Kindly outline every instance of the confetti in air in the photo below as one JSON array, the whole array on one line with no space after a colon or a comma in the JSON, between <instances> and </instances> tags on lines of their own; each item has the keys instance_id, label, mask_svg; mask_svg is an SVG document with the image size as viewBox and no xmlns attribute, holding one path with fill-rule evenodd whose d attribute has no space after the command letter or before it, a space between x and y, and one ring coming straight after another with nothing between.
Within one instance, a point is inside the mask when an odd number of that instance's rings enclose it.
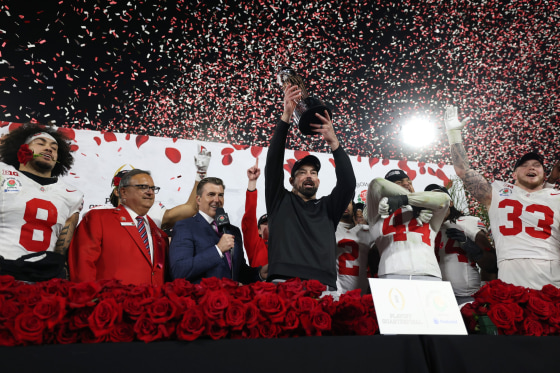
<instances>
[{"instance_id":1,"label":"confetti in air","mask_svg":"<svg viewBox=\"0 0 560 373\"><path fill-rule=\"evenodd\" d=\"M432 163L451 163L442 121L444 107L449 104L458 105L461 117L472 117L465 134L465 145L472 160L472 166L492 178L508 179L515 159L525 151L538 150L551 162L558 157L559 125L560 1L509 1L505 0L431 1L303 1L275 0L170 1L158 0L113 1L59 0L54 6L52 2L3 2L0 6L0 114L5 122L50 121L69 129L95 129L107 134L115 132L133 133L140 148L147 135L221 142L237 146L266 147L282 108L282 93L274 78L279 66L292 66L304 79L308 90L332 107L335 125L342 144L350 154L365 157L372 166L380 159L399 159ZM401 144L401 127L415 116L429 117L437 126L437 138L431 146L419 149ZM287 147L303 151L327 151L327 147L319 137L303 137L293 128ZM223 154L223 163L231 162L231 154ZM175 160L176 154L170 148L167 155Z\"/></svg>"}]
</instances>

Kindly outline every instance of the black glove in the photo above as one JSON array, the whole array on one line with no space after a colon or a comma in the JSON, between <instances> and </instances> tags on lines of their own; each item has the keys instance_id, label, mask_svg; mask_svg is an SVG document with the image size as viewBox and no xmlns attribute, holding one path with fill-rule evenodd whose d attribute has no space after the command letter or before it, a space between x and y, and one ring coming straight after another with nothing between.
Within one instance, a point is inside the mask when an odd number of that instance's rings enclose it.
<instances>
[{"instance_id":1,"label":"black glove","mask_svg":"<svg viewBox=\"0 0 560 373\"><path fill-rule=\"evenodd\" d=\"M387 202L389 206L389 214L393 213L395 211L402 206L408 205L408 197L405 195L397 195L399 196L394 196L388 197L388 201Z\"/></svg>"},{"instance_id":2,"label":"black glove","mask_svg":"<svg viewBox=\"0 0 560 373\"><path fill-rule=\"evenodd\" d=\"M454 240L458 242L467 255L470 260L475 262L481 259L483 255L484 251L473 241L464 234L464 232L455 228L450 228L446 230L446 234L449 238Z\"/></svg>"}]
</instances>

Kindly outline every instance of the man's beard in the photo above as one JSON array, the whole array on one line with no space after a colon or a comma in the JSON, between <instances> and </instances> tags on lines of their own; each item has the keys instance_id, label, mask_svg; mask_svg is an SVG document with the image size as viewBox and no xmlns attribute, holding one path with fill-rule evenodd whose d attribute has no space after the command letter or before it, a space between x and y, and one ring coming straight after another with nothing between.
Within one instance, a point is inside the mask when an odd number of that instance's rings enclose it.
<instances>
[{"instance_id":1,"label":"man's beard","mask_svg":"<svg viewBox=\"0 0 560 373\"><path fill-rule=\"evenodd\" d=\"M299 193L307 198L312 198L317 192L317 187L309 188L307 188L302 185L297 189Z\"/></svg>"},{"instance_id":2,"label":"man's beard","mask_svg":"<svg viewBox=\"0 0 560 373\"><path fill-rule=\"evenodd\" d=\"M41 171L52 171L52 170L54 167L55 166L51 163L41 160L37 158L33 160L33 164L35 168Z\"/></svg>"},{"instance_id":3,"label":"man's beard","mask_svg":"<svg viewBox=\"0 0 560 373\"><path fill-rule=\"evenodd\" d=\"M527 188L532 189L538 188L539 186L543 185L544 181L544 178L539 178L538 181L534 182L530 182L519 178L518 181L519 184Z\"/></svg>"}]
</instances>

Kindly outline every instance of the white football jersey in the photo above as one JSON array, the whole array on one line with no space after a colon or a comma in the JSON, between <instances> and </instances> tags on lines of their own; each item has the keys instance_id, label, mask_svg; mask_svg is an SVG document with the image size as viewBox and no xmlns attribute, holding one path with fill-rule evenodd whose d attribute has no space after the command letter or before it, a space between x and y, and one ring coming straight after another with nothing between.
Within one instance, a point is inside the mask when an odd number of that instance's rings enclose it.
<instances>
[{"instance_id":1,"label":"white football jersey","mask_svg":"<svg viewBox=\"0 0 560 373\"><path fill-rule=\"evenodd\" d=\"M361 289L364 295L369 287L367 274L368 270L368 254L373 245L373 241L369 232L369 227L366 225L357 225L353 227L349 224L340 222L337 227L336 233L337 247L337 289L338 293L342 293L356 289Z\"/></svg>"},{"instance_id":2,"label":"white football jersey","mask_svg":"<svg viewBox=\"0 0 560 373\"><path fill-rule=\"evenodd\" d=\"M446 230L450 228L454 228L463 231L468 238L475 242L477 233L481 231L486 232L484 225L479 218L472 216L464 216L457 219L456 223L445 221L436 237L435 244L435 250L441 271L443 281L449 281L456 296L470 296L480 289L481 283L481 278L479 270L475 262L469 260L465 252L461 247L459 243L454 240L447 237Z\"/></svg>"},{"instance_id":3,"label":"white football jersey","mask_svg":"<svg viewBox=\"0 0 560 373\"><path fill-rule=\"evenodd\" d=\"M387 218L378 220L370 230L380 255L378 275L421 275L441 278L441 272L435 254L433 244L437 234L428 223L419 225L414 215L412 207L408 205L398 209Z\"/></svg>"},{"instance_id":4,"label":"white football jersey","mask_svg":"<svg viewBox=\"0 0 560 373\"><path fill-rule=\"evenodd\" d=\"M83 203L83 194L74 187L60 180L52 184L42 186L13 167L0 161L0 253L5 259L14 260L24 255L36 252L53 251L59 235L67 220L71 215L81 210Z\"/></svg>"},{"instance_id":5,"label":"white football jersey","mask_svg":"<svg viewBox=\"0 0 560 373\"><path fill-rule=\"evenodd\" d=\"M560 191L549 188L530 193L512 184L495 180L492 184L492 200L489 212L490 225L495 244L498 263L504 260L528 258L550 260L560 260Z\"/></svg>"}]
</instances>

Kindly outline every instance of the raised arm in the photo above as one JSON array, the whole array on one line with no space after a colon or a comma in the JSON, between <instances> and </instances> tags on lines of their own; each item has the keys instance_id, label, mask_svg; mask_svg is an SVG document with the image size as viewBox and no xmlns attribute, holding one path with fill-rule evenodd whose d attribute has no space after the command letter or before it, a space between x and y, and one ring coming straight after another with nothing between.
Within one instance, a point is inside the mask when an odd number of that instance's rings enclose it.
<instances>
[{"instance_id":1,"label":"raised arm","mask_svg":"<svg viewBox=\"0 0 560 373\"><path fill-rule=\"evenodd\" d=\"M551 188L560 178L560 160L556 162L556 163L552 168L550 172L549 176L547 180L547 183L552 184Z\"/></svg>"},{"instance_id":2,"label":"raised arm","mask_svg":"<svg viewBox=\"0 0 560 373\"><path fill-rule=\"evenodd\" d=\"M471 118L465 118L462 122L458 122L457 107L451 106L446 108L444 120L450 145L451 154L454 168L456 173L461 179L465 188L476 199L489 209L492 198L492 191L490 183L481 174L470 168L470 163L464 147L462 143L462 139L461 130Z\"/></svg>"},{"instance_id":3,"label":"raised arm","mask_svg":"<svg viewBox=\"0 0 560 373\"><path fill-rule=\"evenodd\" d=\"M162 228L164 229L173 227L178 221L192 217L198 212L198 206L196 202L196 191L199 183L206 175L211 158L211 152L206 150L203 146L197 156L194 158L197 171L194 184L188 199L185 203L174 207L165 211L162 220Z\"/></svg>"},{"instance_id":4,"label":"raised arm","mask_svg":"<svg viewBox=\"0 0 560 373\"><path fill-rule=\"evenodd\" d=\"M290 126L290 122L297 103L301 97L301 92L296 85L288 85L284 93L284 108L282 116L275 129L274 134L270 142L264 171L265 177L265 196L267 211L272 211L274 204L278 199L284 189L284 173L283 166L285 150L285 143Z\"/></svg>"}]
</instances>

